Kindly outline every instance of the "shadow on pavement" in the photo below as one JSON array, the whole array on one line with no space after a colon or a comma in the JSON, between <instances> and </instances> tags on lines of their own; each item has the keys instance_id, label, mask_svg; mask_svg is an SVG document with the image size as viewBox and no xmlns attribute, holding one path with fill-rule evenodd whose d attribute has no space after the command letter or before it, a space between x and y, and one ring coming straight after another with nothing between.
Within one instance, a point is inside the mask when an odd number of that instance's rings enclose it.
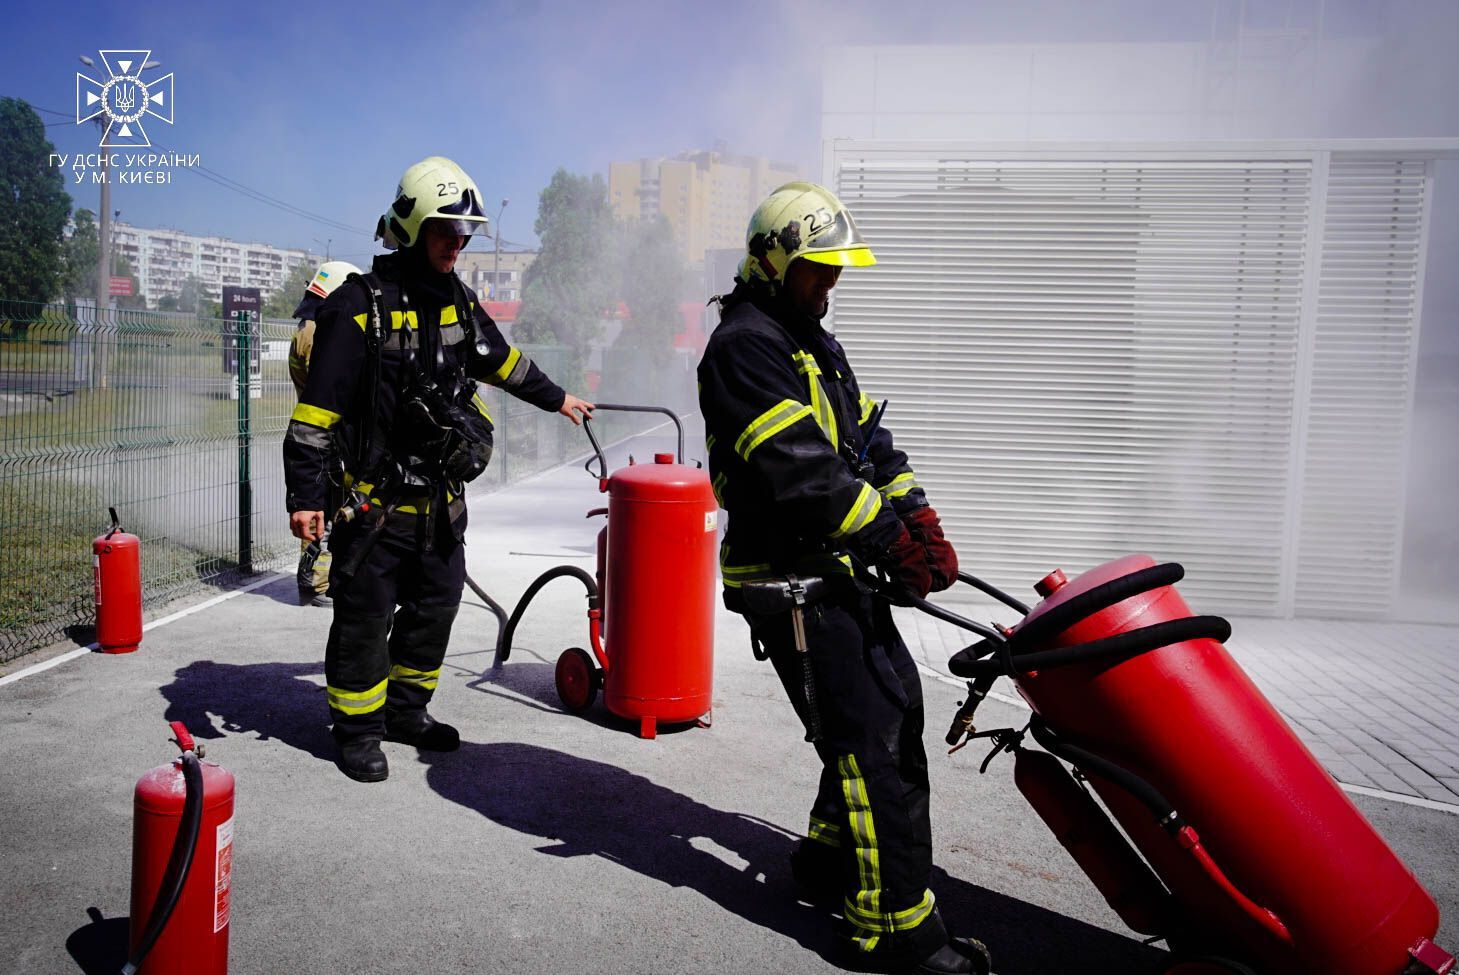
<instances>
[{"instance_id":1,"label":"shadow on pavement","mask_svg":"<svg viewBox=\"0 0 1459 975\"><path fill-rule=\"evenodd\" d=\"M525 743L464 743L459 753L436 763L437 755L422 751L419 759L430 766L426 781L440 795L509 828L550 841L538 852L561 857L597 855L670 886L692 888L729 912L785 936L836 963L830 925L821 911L796 901L787 859L796 837L781 828L745 814L719 810L615 766ZM1130 939L937 872L932 886L953 931L973 934L990 943L999 975L1046 975L1077 963L1079 972L1091 975L1135 975L1156 969L1163 954Z\"/></svg>"},{"instance_id":2,"label":"shadow on pavement","mask_svg":"<svg viewBox=\"0 0 1459 975\"><path fill-rule=\"evenodd\" d=\"M195 738L216 739L228 734L255 732L261 740L275 740L333 764L336 752L329 731L330 721L323 686L307 678L322 674L323 662L292 663L224 664L206 660L195 662L176 670L173 682L160 689L169 703L164 718L169 721L182 721ZM221 720L221 731L214 727L213 715Z\"/></svg>"},{"instance_id":3,"label":"shadow on pavement","mask_svg":"<svg viewBox=\"0 0 1459 975\"><path fill-rule=\"evenodd\" d=\"M114 918L103 918L100 910L94 906L87 909L91 922L76 930L67 938L66 949L85 975L116 975L127 962L129 943L129 918L125 916Z\"/></svg>"},{"instance_id":4,"label":"shadow on pavement","mask_svg":"<svg viewBox=\"0 0 1459 975\"><path fill-rule=\"evenodd\" d=\"M515 657L501 668L489 668L466 684L467 688L526 707L553 714L569 715L557 693L554 676L555 664L528 659L519 661ZM574 718L608 730L636 735L639 728L639 720L616 715L606 708L601 688L593 705ZM657 724L657 735L661 737L674 735L695 728L696 721Z\"/></svg>"}]
</instances>

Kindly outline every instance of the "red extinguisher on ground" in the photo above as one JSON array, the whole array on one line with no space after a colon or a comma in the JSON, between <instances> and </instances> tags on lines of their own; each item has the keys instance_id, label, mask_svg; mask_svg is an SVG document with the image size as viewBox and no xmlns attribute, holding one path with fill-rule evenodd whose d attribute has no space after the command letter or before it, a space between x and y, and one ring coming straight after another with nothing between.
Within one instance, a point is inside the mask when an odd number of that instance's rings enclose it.
<instances>
[{"instance_id":1,"label":"red extinguisher on ground","mask_svg":"<svg viewBox=\"0 0 1459 975\"><path fill-rule=\"evenodd\" d=\"M201 761L205 749L196 744L181 721L171 723L182 756L172 762L146 772L136 784L134 796L134 825L129 958L122 975L226 975L230 919L234 815L234 777L219 765Z\"/></svg>"},{"instance_id":2,"label":"red extinguisher on ground","mask_svg":"<svg viewBox=\"0 0 1459 975\"><path fill-rule=\"evenodd\" d=\"M106 653L128 653L136 650L142 638L142 595L140 561L140 537L121 531L116 509L108 508L111 518L110 530L93 540L94 594L97 644Z\"/></svg>"}]
</instances>

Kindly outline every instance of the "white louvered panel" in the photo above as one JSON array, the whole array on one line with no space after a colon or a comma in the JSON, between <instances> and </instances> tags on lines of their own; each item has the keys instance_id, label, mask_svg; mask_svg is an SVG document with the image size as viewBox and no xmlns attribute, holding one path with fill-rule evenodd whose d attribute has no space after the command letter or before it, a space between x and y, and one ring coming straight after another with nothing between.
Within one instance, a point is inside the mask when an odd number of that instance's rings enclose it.
<instances>
[{"instance_id":1,"label":"white louvered panel","mask_svg":"<svg viewBox=\"0 0 1459 975\"><path fill-rule=\"evenodd\" d=\"M1313 351L1310 408L1305 441L1294 610L1300 615L1381 617L1389 612L1398 574L1406 435L1412 391L1417 304L1423 245L1427 164L1421 161L1347 159L1334 154L1329 170Z\"/></svg>"},{"instance_id":2,"label":"white louvered panel","mask_svg":"<svg viewBox=\"0 0 1459 975\"><path fill-rule=\"evenodd\" d=\"M1056 565L1072 573L1137 550L1187 565L1186 595L1204 612L1273 613L1279 592L1310 177L1310 161L999 161L902 158L838 147L837 188L880 260L876 268L848 270L835 292L834 324L869 395L892 400L886 421L908 453L970 571L1019 594Z\"/></svg>"}]
</instances>

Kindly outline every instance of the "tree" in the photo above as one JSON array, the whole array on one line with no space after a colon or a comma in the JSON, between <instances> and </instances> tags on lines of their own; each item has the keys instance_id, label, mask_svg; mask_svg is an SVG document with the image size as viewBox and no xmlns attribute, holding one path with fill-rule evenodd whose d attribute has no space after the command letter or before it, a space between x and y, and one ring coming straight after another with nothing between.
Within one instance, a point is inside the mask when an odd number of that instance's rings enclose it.
<instances>
[{"instance_id":1,"label":"tree","mask_svg":"<svg viewBox=\"0 0 1459 975\"><path fill-rule=\"evenodd\" d=\"M284 319L291 318L294 311L315 273L312 265L308 263L301 263L294 266L282 284L272 292L263 309L263 317L267 319Z\"/></svg>"},{"instance_id":2,"label":"tree","mask_svg":"<svg viewBox=\"0 0 1459 975\"><path fill-rule=\"evenodd\" d=\"M0 300L46 303L56 296L61 284L63 231L71 210L61 169L50 164L54 146L46 139L41 119L27 103L11 98L0 98ZM16 317L28 317L24 311Z\"/></svg>"},{"instance_id":3,"label":"tree","mask_svg":"<svg viewBox=\"0 0 1459 975\"><path fill-rule=\"evenodd\" d=\"M63 248L64 266L62 294L70 299L95 297L99 256L99 235L94 213L88 209L80 209L75 212L72 231Z\"/></svg>"},{"instance_id":4,"label":"tree","mask_svg":"<svg viewBox=\"0 0 1459 975\"><path fill-rule=\"evenodd\" d=\"M553 342L571 349L570 375L553 376L560 384L579 385L589 346L601 333L601 318L616 300L617 278L613 246L615 221L607 199L607 187L600 175L578 176L559 169L541 195L535 230L541 241L541 251L525 275L522 306L513 329L514 338L530 342Z\"/></svg>"}]
</instances>

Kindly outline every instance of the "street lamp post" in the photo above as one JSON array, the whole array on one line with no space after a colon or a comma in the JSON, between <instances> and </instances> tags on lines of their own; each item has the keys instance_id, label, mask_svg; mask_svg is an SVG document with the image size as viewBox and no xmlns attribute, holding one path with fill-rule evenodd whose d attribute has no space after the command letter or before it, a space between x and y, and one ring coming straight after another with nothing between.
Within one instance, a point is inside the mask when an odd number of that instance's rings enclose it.
<instances>
[{"instance_id":1,"label":"street lamp post","mask_svg":"<svg viewBox=\"0 0 1459 975\"><path fill-rule=\"evenodd\" d=\"M491 300L500 300L498 293L499 284L501 243L500 224L501 215L510 200L502 198L500 206L494 226L494 263Z\"/></svg>"},{"instance_id":2,"label":"street lamp post","mask_svg":"<svg viewBox=\"0 0 1459 975\"><path fill-rule=\"evenodd\" d=\"M95 327L99 330L102 324L103 311L110 303L111 254L111 222L108 146L101 145L101 178L98 241L99 250L96 289ZM97 359L98 384L103 386L107 385L106 350L103 344ZM106 130L106 114L104 110L96 116L96 124L104 134ZM149 59L138 70L138 76L143 71L161 66L161 62ZM83 55L78 59L88 67L95 67L95 62L89 56Z\"/></svg>"},{"instance_id":3,"label":"street lamp post","mask_svg":"<svg viewBox=\"0 0 1459 975\"><path fill-rule=\"evenodd\" d=\"M318 243L324 243L326 250L326 261L331 260L331 255L332 238L329 238L323 241L317 238L313 238L313 242Z\"/></svg>"}]
</instances>

